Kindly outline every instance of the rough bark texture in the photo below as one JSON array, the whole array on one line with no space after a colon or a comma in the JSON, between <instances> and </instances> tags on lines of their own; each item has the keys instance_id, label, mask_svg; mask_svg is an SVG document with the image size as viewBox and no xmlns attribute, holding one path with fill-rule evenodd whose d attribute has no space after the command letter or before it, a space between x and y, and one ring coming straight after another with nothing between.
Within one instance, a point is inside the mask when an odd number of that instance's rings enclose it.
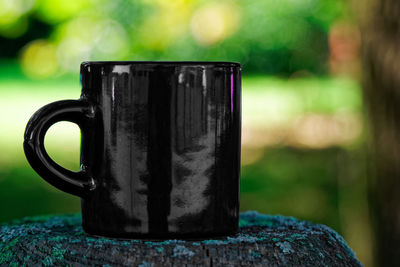
<instances>
[{"instance_id":1,"label":"rough bark texture","mask_svg":"<svg viewBox=\"0 0 400 267\"><path fill-rule=\"evenodd\" d=\"M26 218L0 226L0 266L33 266L37 265L50 266L200 266L349 266L361 266L360 262L356 258L341 236L328 227L294 219L290 217L262 215L254 211L241 214L239 234L218 239L189 241L185 240L165 240L161 241L139 240L123 240L100 238L87 236L83 231L80 224L81 220L79 215L50 216Z\"/></svg>"},{"instance_id":2,"label":"rough bark texture","mask_svg":"<svg viewBox=\"0 0 400 267\"><path fill-rule=\"evenodd\" d=\"M400 186L400 19L400 2L396 0L370 0L368 12L362 25L364 73L364 84L365 100L369 115L374 162L376 167L370 180L370 203L375 232L377 257L377 266L400 266L400 196L399 192Z\"/></svg>"}]
</instances>

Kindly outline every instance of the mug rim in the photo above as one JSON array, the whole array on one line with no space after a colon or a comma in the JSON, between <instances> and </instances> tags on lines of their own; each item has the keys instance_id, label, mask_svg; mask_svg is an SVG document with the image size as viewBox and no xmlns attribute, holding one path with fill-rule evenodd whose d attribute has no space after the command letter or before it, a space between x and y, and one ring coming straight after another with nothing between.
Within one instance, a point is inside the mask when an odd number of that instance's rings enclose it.
<instances>
[{"instance_id":1,"label":"mug rim","mask_svg":"<svg viewBox=\"0 0 400 267\"><path fill-rule=\"evenodd\" d=\"M191 66L196 65L200 66L204 65L211 66L222 66L241 67L241 64L237 62L221 61L85 61L81 63L81 66L96 65L187 65Z\"/></svg>"}]
</instances>

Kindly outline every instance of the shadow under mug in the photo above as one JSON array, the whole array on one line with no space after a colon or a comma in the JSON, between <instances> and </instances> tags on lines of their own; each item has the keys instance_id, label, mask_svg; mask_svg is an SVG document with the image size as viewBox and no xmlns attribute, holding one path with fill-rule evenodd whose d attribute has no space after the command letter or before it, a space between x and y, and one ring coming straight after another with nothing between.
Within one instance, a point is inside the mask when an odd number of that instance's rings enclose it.
<instances>
[{"instance_id":1,"label":"shadow under mug","mask_svg":"<svg viewBox=\"0 0 400 267\"><path fill-rule=\"evenodd\" d=\"M241 64L229 62L127 62L85 62L81 64L82 93L80 99L59 101L44 106L33 115L27 125L24 138L24 148L26 156L33 169L48 182L58 188L81 198L83 228L88 234L102 236L122 238L201 238L231 234L238 230L241 127ZM51 159L44 148L44 137L49 127L59 121L69 121L77 124L81 131L81 171L73 172L62 167Z\"/></svg>"}]
</instances>

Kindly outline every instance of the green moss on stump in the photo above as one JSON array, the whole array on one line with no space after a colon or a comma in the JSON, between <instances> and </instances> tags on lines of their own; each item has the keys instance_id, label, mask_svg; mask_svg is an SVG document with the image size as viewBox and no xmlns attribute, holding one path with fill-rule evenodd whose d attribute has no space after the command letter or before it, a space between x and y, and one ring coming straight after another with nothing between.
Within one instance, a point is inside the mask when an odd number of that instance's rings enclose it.
<instances>
[{"instance_id":1,"label":"green moss on stump","mask_svg":"<svg viewBox=\"0 0 400 267\"><path fill-rule=\"evenodd\" d=\"M51 266L81 265L102 266L169 266L198 265L213 266L224 265L237 266L242 265L265 266L362 266L341 236L331 229L323 225L319 225L289 217L263 215L256 212L247 212L240 215L240 230L238 234L222 238L197 241L173 240L154 241L142 240L122 240L103 238L97 238L86 235L81 228L81 219L79 215L48 216L27 217L0 226L0 266L30 266L34 265Z\"/></svg>"}]
</instances>

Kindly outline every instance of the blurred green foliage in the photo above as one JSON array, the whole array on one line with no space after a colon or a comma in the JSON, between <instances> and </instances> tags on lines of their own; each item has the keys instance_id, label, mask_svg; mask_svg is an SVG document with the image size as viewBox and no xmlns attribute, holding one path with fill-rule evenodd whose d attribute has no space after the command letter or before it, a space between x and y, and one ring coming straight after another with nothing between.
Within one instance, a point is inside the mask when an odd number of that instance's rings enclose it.
<instances>
[{"instance_id":1,"label":"blurred green foliage","mask_svg":"<svg viewBox=\"0 0 400 267\"><path fill-rule=\"evenodd\" d=\"M82 1L18 0L12 1L0 0L0 57L16 57L24 45L21 60L25 71L32 76L47 77L63 71L75 71L78 64L85 60L225 60L242 62L247 73L253 73L289 75L297 71L307 71L318 74L326 73L329 51L327 38L330 27L333 22L347 16L347 5L345 0L307 0L303 1L283 0L256 1L252 0L237 1L231 0L220 1L188 0L171 1L163 0L154 0L130 1L120 0L108 1L104 0ZM45 67L42 60L46 60Z\"/></svg>"}]
</instances>

